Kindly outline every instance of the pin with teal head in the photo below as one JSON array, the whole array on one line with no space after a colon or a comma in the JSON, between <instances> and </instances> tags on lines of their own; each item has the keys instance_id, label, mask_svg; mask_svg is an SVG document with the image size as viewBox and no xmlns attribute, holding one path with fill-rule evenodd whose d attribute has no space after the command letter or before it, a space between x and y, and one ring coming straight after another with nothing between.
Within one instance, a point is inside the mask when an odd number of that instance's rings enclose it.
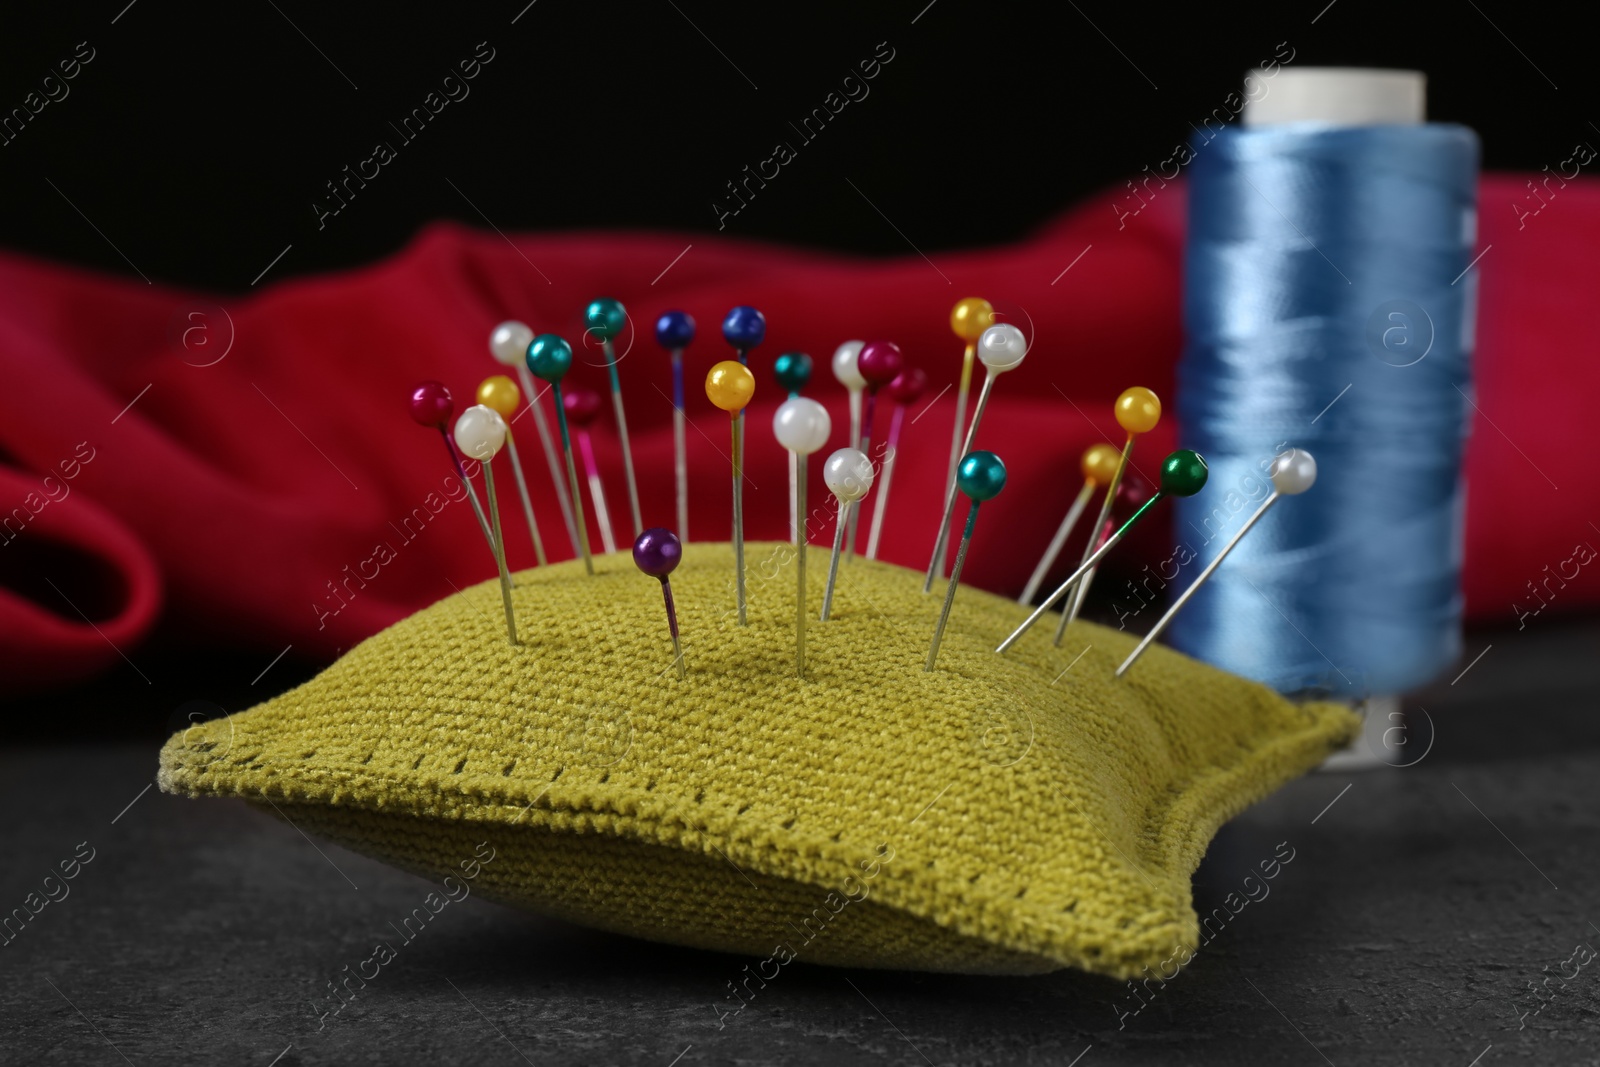
<instances>
[{"instance_id":1,"label":"pin with teal head","mask_svg":"<svg viewBox=\"0 0 1600 1067\"><path fill-rule=\"evenodd\" d=\"M614 341L627 328L628 318L622 303L610 298L599 298L590 302L585 311L586 332L600 341L606 359L610 388L623 460L634 532L636 536L643 531L642 521L628 429L619 381L618 364Z\"/></svg>"},{"instance_id":2,"label":"pin with teal head","mask_svg":"<svg viewBox=\"0 0 1600 1067\"><path fill-rule=\"evenodd\" d=\"M562 476L557 451L540 400L542 394L533 384L526 362L527 349L535 334L526 324L516 320L507 320L494 328L489 341L489 348L495 360L505 366L514 368L521 384L522 399L527 402L556 493L564 524L575 556L579 553L577 529L565 480Z\"/></svg>"},{"instance_id":3,"label":"pin with teal head","mask_svg":"<svg viewBox=\"0 0 1600 1067\"><path fill-rule=\"evenodd\" d=\"M1150 644L1154 642L1195 593L1207 580L1245 535L1280 497L1298 495L1310 489L1317 479L1317 464L1311 453L1302 449L1291 449L1276 456L1269 472L1273 490L1186 590L1168 609L1150 631L1117 669L1115 677L1122 677Z\"/></svg>"},{"instance_id":4,"label":"pin with teal head","mask_svg":"<svg viewBox=\"0 0 1600 1067\"><path fill-rule=\"evenodd\" d=\"M1006 470L1002 461L994 452L978 451L966 455L958 466L957 485L960 492L968 497L971 502L963 534L959 544L940 615L933 636L925 666L925 671L933 671L973 534L981 502L995 498L1004 487L1006 479Z\"/></svg>"},{"instance_id":5,"label":"pin with teal head","mask_svg":"<svg viewBox=\"0 0 1600 1067\"><path fill-rule=\"evenodd\" d=\"M688 543L688 481L686 451L686 418L684 392L683 349L694 340L696 329L695 319L686 312L679 310L668 310L658 318L655 329L656 342L669 352L672 362L674 454L674 463L678 528L677 535L682 543Z\"/></svg>"},{"instance_id":6,"label":"pin with teal head","mask_svg":"<svg viewBox=\"0 0 1600 1067\"><path fill-rule=\"evenodd\" d=\"M574 509L578 548L588 574L594 574L587 533L587 523L577 476L561 383L571 367L573 356L571 346L560 335L542 334L533 338L527 347L526 364L532 374L552 387L571 499Z\"/></svg>"},{"instance_id":7,"label":"pin with teal head","mask_svg":"<svg viewBox=\"0 0 1600 1067\"><path fill-rule=\"evenodd\" d=\"M1161 465L1160 489L1146 501L1081 564L1022 624L997 647L996 652L1004 653L1041 617L1071 592L1080 580L1095 568L1141 519L1166 497L1190 497L1203 488L1207 481L1208 471L1205 461L1198 453L1188 450L1178 450L1168 455Z\"/></svg>"}]
</instances>

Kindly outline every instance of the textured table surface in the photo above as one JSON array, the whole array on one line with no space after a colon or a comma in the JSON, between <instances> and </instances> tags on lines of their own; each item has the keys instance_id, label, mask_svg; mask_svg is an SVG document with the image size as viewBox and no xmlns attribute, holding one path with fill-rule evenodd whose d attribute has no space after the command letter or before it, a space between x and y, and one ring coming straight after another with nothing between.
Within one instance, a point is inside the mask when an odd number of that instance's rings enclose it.
<instances>
[{"instance_id":1,"label":"textured table surface","mask_svg":"<svg viewBox=\"0 0 1600 1067\"><path fill-rule=\"evenodd\" d=\"M429 891L428 883L317 840L239 803L178 801L150 789L157 743L33 744L0 755L0 808L6 830L0 908L18 908L61 860L94 856L0 953L0 1063L140 1064L676 1064L1364 1064L1600 1063L1600 893L1600 622L1549 622L1545 626L1470 634L1465 673L1416 697L1397 767L1317 774L1294 783L1223 828L1195 880L1201 915L1220 907L1229 919L1181 973L1134 993L1115 981L1068 972L1020 980L789 967L736 1014L727 989L747 960L603 935L469 898L442 911L344 1010L328 1016L327 983L359 963ZM1264 889L1243 879L1287 842L1295 857ZM69 716L78 698L29 701L26 714Z\"/></svg>"}]
</instances>

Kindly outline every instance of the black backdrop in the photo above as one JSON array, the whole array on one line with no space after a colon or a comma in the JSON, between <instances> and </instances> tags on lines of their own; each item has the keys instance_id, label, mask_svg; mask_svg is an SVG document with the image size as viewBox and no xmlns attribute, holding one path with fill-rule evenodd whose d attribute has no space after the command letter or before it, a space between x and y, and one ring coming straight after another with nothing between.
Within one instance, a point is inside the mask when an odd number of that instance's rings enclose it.
<instances>
[{"instance_id":1,"label":"black backdrop","mask_svg":"<svg viewBox=\"0 0 1600 1067\"><path fill-rule=\"evenodd\" d=\"M1058 5L899 0L892 4L738 5L697 0L548 0L419 6L251 0L229 5L113 0L88 4L11 6L0 18L0 114L10 117L0 144L0 246L115 272L225 291L245 290L287 246L265 280L361 263L395 250L428 221L443 217L504 229L644 226L714 232L725 184L788 140L799 153L722 232L886 255L1018 237L1070 201L1163 161L1193 121L1221 106L1247 69L1279 52L1297 64L1407 65L1429 73L1432 117L1469 123L1483 133L1487 166L1539 168L1567 158L1576 141L1600 143L1595 68L1566 13L1494 0L1412 5L1360 0L1170 6L1093 0ZM809 145L790 130L883 42L894 57ZM324 183L361 166L383 139L397 154L321 228L313 202L329 202ZM433 92L455 94L409 144L392 128ZM483 41L492 59L471 81L442 83Z\"/></svg>"}]
</instances>

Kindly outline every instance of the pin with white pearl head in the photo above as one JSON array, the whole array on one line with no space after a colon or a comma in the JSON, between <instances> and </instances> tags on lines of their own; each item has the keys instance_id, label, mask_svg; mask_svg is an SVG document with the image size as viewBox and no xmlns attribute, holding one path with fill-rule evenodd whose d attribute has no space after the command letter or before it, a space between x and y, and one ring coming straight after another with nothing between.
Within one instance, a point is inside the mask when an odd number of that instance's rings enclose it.
<instances>
[{"instance_id":1,"label":"pin with white pearl head","mask_svg":"<svg viewBox=\"0 0 1600 1067\"><path fill-rule=\"evenodd\" d=\"M540 531L533 509L514 435L510 424L520 406L521 394L515 382L505 375L493 375L481 382L477 391L477 402L495 410L507 424L506 444L526 522L529 529L538 565L544 566L547 562Z\"/></svg>"},{"instance_id":2,"label":"pin with white pearl head","mask_svg":"<svg viewBox=\"0 0 1600 1067\"><path fill-rule=\"evenodd\" d=\"M847 389L849 397L850 426L849 447L860 450L863 392L867 383L860 373L858 366L858 357L865 343L859 340L848 340L837 347L831 361L832 371L837 381Z\"/></svg>"},{"instance_id":3,"label":"pin with white pearl head","mask_svg":"<svg viewBox=\"0 0 1600 1067\"><path fill-rule=\"evenodd\" d=\"M586 331L601 341L609 378L610 389L616 421L635 536L643 532L642 520L627 423L622 397L618 368L619 359L616 353L614 342L627 326L628 318L623 305L615 299L601 298L589 302L585 312Z\"/></svg>"},{"instance_id":4,"label":"pin with white pearl head","mask_svg":"<svg viewBox=\"0 0 1600 1067\"><path fill-rule=\"evenodd\" d=\"M958 487L971 501L963 535L960 541L942 609L933 636L924 670L930 672L934 670L943 635L953 603L971 541L980 504L995 497L1005 487L1006 471L1003 463L994 452L978 451L965 456L958 467Z\"/></svg>"},{"instance_id":5,"label":"pin with white pearl head","mask_svg":"<svg viewBox=\"0 0 1600 1067\"><path fill-rule=\"evenodd\" d=\"M1091 446L1083 455L1080 468L1085 482L1074 500L1026 585L1018 601L1022 605L1030 604L1086 508L1096 488L1109 483L1116 473L1120 460L1119 450L1103 442Z\"/></svg>"},{"instance_id":6,"label":"pin with white pearl head","mask_svg":"<svg viewBox=\"0 0 1600 1067\"><path fill-rule=\"evenodd\" d=\"M790 453L794 474L794 509L797 516L805 513L808 457L824 446L831 431L831 418L825 408L815 400L793 395L778 408L773 421L773 430L777 441ZM798 534L797 550L796 666L798 675L803 678L806 670L805 636L806 614L806 566L808 543L803 524Z\"/></svg>"},{"instance_id":7,"label":"pin with white pearl head","mask_svg":"<svg viewBox=\"0 0 1600 1067\"><path fill-rule=\"evenodd\" d=\"M989 326L980 336L977 343L977 355L985 367L985 377L961 451L963 456L971 453L989 399L998 376L1020 366L1028 351L1028 342L1019 328L1007 322ZM953 477L947 490L944 508L923 589L924 594L930 593L936 575L942 576L951 520L958 488Z\"/></svg>"},{"instance_id":8,"label":"pin with white pearl head","mask_svg":"<svg viewBox=\"0 0 1600 1067\"><path fill-rule=\"evenodd\" d=\"M825 483L838 502L835 536L820 618L823 622L830 618L832 600L847 523L847 517L850 506L866 497L871 488L874 476L873 467L867 456L857 449L846 447L833 452L824 465L823 475Z\"/></svg>"},{"instance_id":9,"label":"pin with white pearl head","mask_svg":"<svg viewBox=\"0 0 1600 1067\"><path fill-rule=\"evenodd\" d=\"M1310 452L1302 449L1291 449L1276 456L1269 474L1273 488L1269 495L1176 601L1171 605L1154 626L1116 670L1115 676L1121 678L1144 652L1158 637L1194 594L1207 580L1245 535L1280 497L1298 495L1313 487L1317 476L1316 461Z\"/></svg>"},{"instance_id":10,"label":"pin with white pearl head","mask_svg":"<svg viewBox=\"0 0 1600 1067\"><path fill-rule=\"evenodd\" d=\"M579 554L579 540L567 485L561 473L557 447L539 401L541 393L535 386L526 361L527 349L535 337L531 328L518 320L508 320L499 324L491 333L489 349L498 363L515 368L524 398L527 402L557 495L558 502L574 555Z\"/></svg>"},{"instance_id":11,"label":"pin with white pearl head","mask_svg":"<svg viewBox=\"0 0 1600 1067\"><path fill-rule=\"evenodd\" d=\"M509 643L519 645L512 603L511 582L505 558L504 544L491 461L504 445L507 433L506 423L495 409L479 404L467 408L457 420L454 431L456 442L464 454L480 462L484 475L493 541L493 550L500 579Z\"/></svg>"}]
</instances>

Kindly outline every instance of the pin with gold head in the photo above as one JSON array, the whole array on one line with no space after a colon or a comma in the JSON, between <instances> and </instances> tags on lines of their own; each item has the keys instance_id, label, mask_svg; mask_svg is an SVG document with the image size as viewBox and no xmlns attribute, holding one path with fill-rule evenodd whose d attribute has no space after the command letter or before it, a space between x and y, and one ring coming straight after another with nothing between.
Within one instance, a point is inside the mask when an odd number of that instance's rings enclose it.
<instances>
[{"instance_id":1,"label":"pin with gold head","mask_svg":"<svg viewBox=\"0 0 1600 1067\"><path fill-rule=\"evenodd\" d=\"M506 375L493 375L481 382L476 393L478 403L495 410L506 424L506 445L525 517L530 533L538 565L543 566L547 561L539 527L536 519L511 424L521 403L521 393L517 385Z\"/></svg>"},{"instance_id":2,"label":"pin with gold head","mask_svg":"<svg viewBox=\"0 0 1600 1067\"><path fill-rule=\"evenodd\" d=\"M743 467L743 412L753 396L755 381L753 375L744 364L726 359L713 366L707 376L705 386L707 396L713 405L728 413L730 417L732 442L731 456L733 513L732 518L732 539L735 555L736 577L736 598L739 626L748 626L745 575L742 495Z\"/></svg>"},{"instance_id":3,"label":"pin with gold head","mask_svg":"<svg viewBox=\"0 0 1600 1067\"><path fill-rule=\"evenodd\" d=\"M1030 604L1079 520L1097 486L1108 484L1115 475L1120 461L1120 452L1114 447L1105 443L1099 443L1090 447L1082 456L1080 467L1084 480L1083 486L1071 505L1026 585L1018 601L1022 605Z\"/></svg>"}]
</instances>

